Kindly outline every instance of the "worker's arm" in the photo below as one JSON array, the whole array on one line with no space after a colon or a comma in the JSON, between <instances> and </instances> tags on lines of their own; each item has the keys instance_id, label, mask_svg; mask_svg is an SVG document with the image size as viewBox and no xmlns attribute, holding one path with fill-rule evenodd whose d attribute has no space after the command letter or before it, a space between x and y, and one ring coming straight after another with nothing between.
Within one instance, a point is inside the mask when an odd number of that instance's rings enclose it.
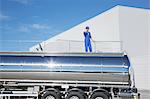
<instances>
[{"instance_id":1,"label":"worker's arm","mask_svg":"<svg viewBox=\"0 0 150 99\"><path fill-rule=\"evenodd\" d=\"M92 37L90 32L90 39L94 42L95 42Z\"/></svg>"},{"instance_id":2,"label":"worker's arm","mask_svg":"<svg viewBox=\"0 0 150 99\"><path fill-rule=\"evenodd\" d=\"M83 32L84 36L85 38L86 36L86 32Z\"/></svg>"},{"instance_id":3,"label":"worker's arm","mask_svg":"<svg viewBox=\"0 0 150 99\"><path fill-rule=\"evenodd\" d=\"M94 42L95 44L95 42L91 37L92 42Z\"/></svg>"}]
</instances>

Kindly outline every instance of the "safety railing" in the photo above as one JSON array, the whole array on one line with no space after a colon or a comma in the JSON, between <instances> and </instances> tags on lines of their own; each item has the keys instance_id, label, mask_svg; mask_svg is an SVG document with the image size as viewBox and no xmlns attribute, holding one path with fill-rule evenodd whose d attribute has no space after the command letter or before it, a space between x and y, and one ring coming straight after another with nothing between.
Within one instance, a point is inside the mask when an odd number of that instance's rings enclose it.
<instances>
[{"instance_id":1,"label":"safety railing","mask_svg":"<svg viewBox=\"0 0 150 99\"><path fill-rule=\"evenodd\" d=\"M84 41L67 40L66 40L58 40L54 41L45 41L34 46L29 49L30 51L39 52L85 52L85 45ZM123 51L122 44L122 42L120 41L93 41L91 42L92 48L92 52L119 52Z\"/></svg>"},{"instance_id":2,"label":"safety railing","mask_svg":"<svg viewBox=\"0 0 150 99\"><path fill-rule=\"evenodd\" d=\"M51 52L49 53L54 52L85 52L85 46L84 41L67 40L63 40L49 41L26 41L18 40L20 41L10 40L5 41L7 40L0 40L0 51L3 52ZM123 45L121 41L91 41L92 48L92 52L119 52L123 51L122 45Z\"/></svg>"}]
</instances>

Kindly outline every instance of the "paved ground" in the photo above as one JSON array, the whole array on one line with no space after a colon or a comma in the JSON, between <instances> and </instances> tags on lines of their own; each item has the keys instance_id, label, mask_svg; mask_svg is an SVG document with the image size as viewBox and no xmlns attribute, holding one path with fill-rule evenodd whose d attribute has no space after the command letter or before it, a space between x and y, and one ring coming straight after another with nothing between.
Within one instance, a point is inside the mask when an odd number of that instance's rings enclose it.
<instances>
[{"instance_id":1,"label":"paved ground","mask_svg":"<svg viewBox=\"0 0 150 99\"><path fill-rule=\"evenodd\" d=\"M150 90L139 90L139 92L141 95L141 99L150 99Z\"/></svg>"}]
</instances>

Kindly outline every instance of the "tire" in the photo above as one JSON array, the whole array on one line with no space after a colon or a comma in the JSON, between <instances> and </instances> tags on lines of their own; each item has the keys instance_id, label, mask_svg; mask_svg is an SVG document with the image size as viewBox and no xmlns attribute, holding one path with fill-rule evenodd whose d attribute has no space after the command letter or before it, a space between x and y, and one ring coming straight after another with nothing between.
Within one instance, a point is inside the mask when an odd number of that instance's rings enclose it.
<instances>
[{"instance_id":1,"label":"tire","mask_svg":"<svg viewBox=\"0 0 150 99\"><path fill-rule=\"evenodd\" d=\"M85 99L84 94L83 94L79 92L71 92L67 95L66 99Z\"/></svg>"},{"instance_id":2,"label":"tire","mask_svg":"<svg viewBox=\"0 0 150 99\"><path fill-rule=\"evenodd\" d=\"M60 95L55 92L51 91L47 91L41 98L42 99L60 99Z\"/></svg>"},{"instance_id":3,"label":"tire","mask_svg":"<svg viewBox=\"0 0 150 99\"><path fill-rule=\"evenodd\" d=\"M104 93L102 92L95 92L91 97L90 99L108 99L110 98ZM98 97L99 97L100 98L98 98Z\"/></svg>"}]
</instances>

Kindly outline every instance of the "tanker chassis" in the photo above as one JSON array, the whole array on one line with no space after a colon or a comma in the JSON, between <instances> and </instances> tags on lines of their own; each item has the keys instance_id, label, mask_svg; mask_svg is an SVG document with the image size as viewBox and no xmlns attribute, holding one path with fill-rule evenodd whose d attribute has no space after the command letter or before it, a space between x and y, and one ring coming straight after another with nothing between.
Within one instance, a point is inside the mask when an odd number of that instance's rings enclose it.
<instances>
[{"instance_id":1,"label":"tanker chassis","mask_svg":"<svg viewBox=\"0 0 150 99\"><path fill-rule=\"evenodd\" d=\"M0 52L0 99L36 99L34 98L41 99L139 99L135 85L134 79L134 75L131 71L131 65L127 55L123 52L117 53L49 53L17 52Z\"/></svg>"}]
</instances>

